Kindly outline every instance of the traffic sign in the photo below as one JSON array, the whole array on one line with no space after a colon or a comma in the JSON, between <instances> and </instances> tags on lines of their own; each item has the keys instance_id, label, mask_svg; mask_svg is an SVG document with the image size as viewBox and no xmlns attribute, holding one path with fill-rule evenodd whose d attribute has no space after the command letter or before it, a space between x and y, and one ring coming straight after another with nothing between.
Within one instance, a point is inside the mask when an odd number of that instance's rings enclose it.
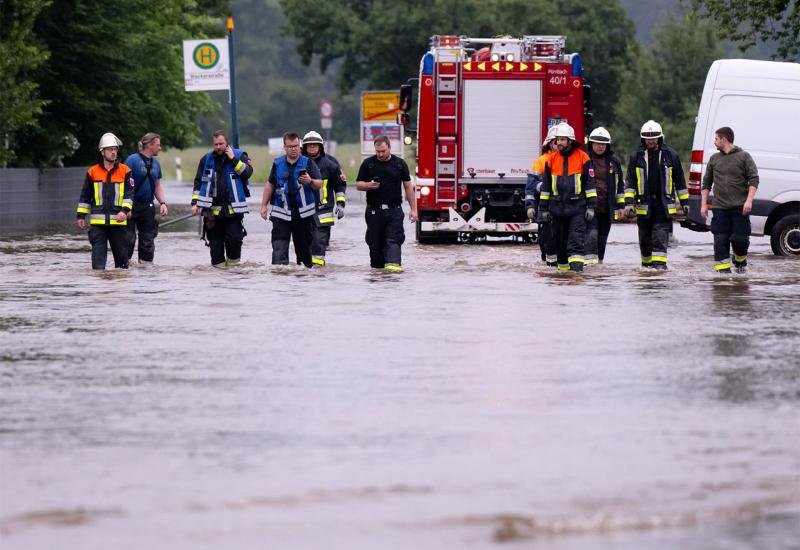
<instances>
[{"instance_id":1,"label":"traffic sign","mask_svg":"<svg viewBox=\"0 0 800 550\"><path fill-rule=\"evenodd\" d=\"M228 41L224 39L206 39L202 40L183 40L184 62L185 91L230 90L230 70L228 50Z\"/></svg>"},{"instance_id":2,"label":"traffic sign","mask_svg":"<svg viewBox=\"0 0 800 550\"><path fill-rule=\"evenodd\" d=\"M328 119L332 118L333 114L333 107L332 103L328 100L322 100L319 107L321 119Z\"/></svg>"},{"instance_id":3,"label":"traffic sign","mask_svg":"<svg viewBox=\"0 0 800 550\"><path fill-rule=\"evenodd\" d=\"M399 103L400 95L399 91L364 91L362 94L362 121L392 121L396 120L396 115L399 110Z\"/></svg>"},{"instance_id":4,"label":"traffic sign","mask_svg":"<svg viewBox=\"0 0 800 550\"><path fill-rule=\"evenodd\" d=\"M322 118L321 117L320 122L321 129L331 129L332 127L332 118Z\"/></svg>"}]
</instances>

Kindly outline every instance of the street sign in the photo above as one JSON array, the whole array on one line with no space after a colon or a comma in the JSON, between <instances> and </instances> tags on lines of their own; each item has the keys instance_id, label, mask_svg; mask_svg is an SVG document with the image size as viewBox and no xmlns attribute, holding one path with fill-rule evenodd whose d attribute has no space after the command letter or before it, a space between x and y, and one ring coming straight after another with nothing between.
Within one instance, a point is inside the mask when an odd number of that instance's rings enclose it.
<instances>
[{"instance_id":1,"label":"street sign","mask_svg":"<svg viewBox=\"0 0 800 550\"><path fill-rule=\"evenodd\" d=\"M322 118L321 117L320 122L321 129L331 129L332 127L332 118Z\"/></svg>"},{"instance_id":2,"label":"street sign","mask_svg":"<svg viewBox=\"0 0 800 550\"><path fill-rule=\"evenodd\" d=\"M364 91L362 94L362 120L367 121L375 121L396 120L396 115L399 110L399 103L400 95L399 91Z\"/></svg>"},{"instance_id":3,"label":"street sign","mask_svg":"<svg viewBox=\"0 0 800 550\"><path fill-rule=\"evenodd\" d=\"M185 91L193 91L226 90L230 89L230 72L228 43L227 39L206 39L202 40L183 40Z\"/></svg>"},{"instance_id":4,"label":"street sign","mask_svg":"<svg viewBox=\"0 0 800 550\"><path fill-rule=\"evenodd\" d=\"M328 119L332 118L333 114L333 107L332 103L328 100L321 100L319 109L320 111L320 115L322 119Z\"/></svg>"}]
</instances>

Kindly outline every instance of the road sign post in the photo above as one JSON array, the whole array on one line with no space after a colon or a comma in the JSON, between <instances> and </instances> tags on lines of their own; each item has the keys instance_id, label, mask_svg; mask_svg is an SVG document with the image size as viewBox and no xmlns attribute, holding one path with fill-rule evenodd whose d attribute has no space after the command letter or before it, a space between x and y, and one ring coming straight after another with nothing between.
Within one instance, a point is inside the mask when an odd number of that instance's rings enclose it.
<instances>
[{"instance_id":1,"label":"road sign post","mask_svg":"<svg viewBox=\"0 0 800 550\"><path fill-rule=\"evenodd\" d=\"M320 126L322 130L325 130L325 140L326 142L330 141L330 131L332 128L332 123L334 110L331 100L323 99L320 103L319 109L320 113Z\"/></svg>"}]
</instances>

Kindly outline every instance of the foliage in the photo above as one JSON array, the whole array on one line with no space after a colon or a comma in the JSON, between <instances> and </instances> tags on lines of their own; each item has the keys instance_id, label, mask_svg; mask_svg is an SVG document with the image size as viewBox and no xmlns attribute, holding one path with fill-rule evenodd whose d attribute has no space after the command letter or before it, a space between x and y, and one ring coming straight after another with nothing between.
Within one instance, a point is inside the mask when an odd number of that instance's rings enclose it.
<instances>
[{"instance_id":1,"label":"foliage","mask_svg":"<svg viewBox=\"0 0 800 550\"><path fill-rule=\"evenodd\" d=\"M633 28L617 2L585 2L566 0L556 3L540 0L410 0L399 5L391 0L310 0L300 3L289 0L279 0L288 20L285 30L298 40L298 51L304 63L309 64L318 55L322 71L338 60L342 63L338 84L341 91L348 91L361 81L366 81L371 88L397 88L409 78L418 75L420 58L428 50L430 36L437 34L460 34L478 37L488 37L504 34L519 36L526 34L564 34L568 36L568 50L582 53L588 82L603 93L596 94L595 111L599 121L610 122L622 72L630 62L627 56L633 39Z\"/></svg>"},{"instance_id":2,"label":"foliage","mask_svg":"<svg viewBox=\"0 0 800 550\"><path fill-rule=\"evenodd\" d=\"M775 41L777 45L777 57L787 60L797 60L800 55L800 3L796 0L750 0L745 2L740 0L690 0L694 14L712 19L718 26L719 37L741 43L742 50L746 50L760 42Z\"/></svg>"},{"instance_id":3,"label":"foliage","mask_svg":"<svg viewBox=\"0 0 800 550\"><path fill-rule=\"evenodd\" d=\"M54 0L40 14L34 26L35 35L46 44L51 56L32 76L39 86L46 105L35 127L26 128L19 137L16 149L19 165L86 164L95 161L97 140L104 132L112 131L124 141L124 153L134 152L138 140L147 130L160 133L165 146L185 147L197 139L196 115L214 106L206 94L184 92L182 40L206 36L215 29L221 34L224 23L222 3L192 0L163 0L156 5L144 0L118 0L112 6L99 0Z\"/></svg>"},{"instance_id":4,"label":"foliage","mask_svg":"<svg viewBox=\"0 0 800 550\"><path fill-rule=\"evenodd\" d=\"M622 98L616 108L615 123L612 133L618 153L631 152L640 145L639 132L642 124L650 118L660 122L664 130L666 143L676 149L683 160L687 160L691 148L695 119L707 72L712 62L723 54L710 23L688 17L681 20L670 20L656 32L653 44L648 48L637 47L631 53L636 62L624 79Z\"/></svg>"},{"instance_id":5,"label":"foliage","mask_svg":"<svg viewBox=\"0 0 800 550\"><path fill-rule=\"evenodd\" d=\"M16 155L14 149L17 135L20 130L34 124L41 113L46 102L40 96L38 83L31 79L31 74L47 60L47 53L32 31L37 15L49 4L48 0L1 0L0 5L0 84L0 162L0 167L13 161Z\"/></svg>"}]
</instances>

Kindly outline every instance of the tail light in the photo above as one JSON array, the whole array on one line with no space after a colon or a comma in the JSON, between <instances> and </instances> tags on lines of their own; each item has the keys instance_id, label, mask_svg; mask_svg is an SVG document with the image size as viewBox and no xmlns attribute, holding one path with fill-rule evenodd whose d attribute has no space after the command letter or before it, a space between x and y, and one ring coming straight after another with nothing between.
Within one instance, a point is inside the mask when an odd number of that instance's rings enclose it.
<instances>
[{"instance_id":1,"label":"tail light","mask_svg":"<svg viewBox=\"0 0 800 550\"><path fill-rule=\"evenodd\" d=\"M691 195L701 195L702 172L703 152L702 150L693 150L691 154L691 160L688 185L688 193Z\"/></svg>"}]
</instances>

